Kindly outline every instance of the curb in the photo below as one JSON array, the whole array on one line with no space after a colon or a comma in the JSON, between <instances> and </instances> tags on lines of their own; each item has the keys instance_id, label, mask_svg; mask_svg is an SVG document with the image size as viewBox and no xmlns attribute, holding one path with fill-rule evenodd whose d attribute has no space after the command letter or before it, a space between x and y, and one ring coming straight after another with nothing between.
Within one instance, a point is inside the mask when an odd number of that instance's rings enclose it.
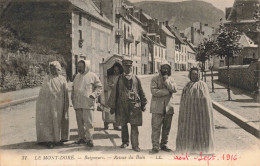
<instances>
[{"instance_id":1,"label":"curb","mask_svg":"<svg viewBox=\"0 0 260 166\"><path fill-rule=\"evenodd\" d=\"M23 99L15 100L11 102L0 104L0 109L2 109L12 106L20 104L31 101L37 100L38 96L39 95L35 95L35 96L24 98ZM71 92L71 89L69 89L69 92Z\"/></svg>"},{"instance_id":2,"label":"curb","mask_svg":"<svg viewBox=\"0 0 260 166\"><path fill-rule=\"evenodd\" d=\"M139 78L143 78L152 77L156 75L157 74L150 74L148 75L135 75Z\"/></svg>"},{"instance_id":3,"label":"curb","mask_svg":"<svg viewBox=\"0 0 260 166\"><path fill-rule=\"evenodd\" d=\"M18 100L14 100L14 101L2 104L0 104L0 109L1 109L12 106L27 102L35 100L39 97L38 96L39 95L34 96Z\"/></svg>"},{"instance_id":4,"label":"curb","mask_svg":"<svg viewBox=\"0 0 260 166\"><path fill-rule=\"evenodd\" d=\"M212 101L213 108L234 122L242 128L253 135L258 138L260 138L260 132L258 127L253 123L241 116L237 114L225 107L218 103L214 101Z\"/></svg>"}]
</instances>

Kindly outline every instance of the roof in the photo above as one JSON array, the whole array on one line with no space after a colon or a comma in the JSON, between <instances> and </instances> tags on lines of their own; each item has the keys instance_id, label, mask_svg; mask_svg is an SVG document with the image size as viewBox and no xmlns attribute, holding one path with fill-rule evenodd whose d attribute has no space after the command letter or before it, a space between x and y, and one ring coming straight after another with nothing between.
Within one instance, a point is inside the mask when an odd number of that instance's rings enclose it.
<instances>
[{"instance_id":1,"label":"roof","mask_svg":"<svg viewBox=\"0 0 260 166\"><path fill-rule=\"evenodd\" d=\"M100 10L98 8L94 3L92 0L6 0L6 3L15 2L69 2L76 7L82 10L88 14L101 21L107 24L108 25L113 26L113 25L110 21L104 14L102 15L100 14Z\"/></svg>"},{"instance_id":2,"label":"roof","mask_svg":"<svg viewBox=\"0 0 260 166\"><path fill-rule=\"evenodd\" d=\"M162 30L169 36L175 38L175 37L163 24L162 26Z\"/></svg>"},{"instance_id":3,"label":"roof","mask_svg":"<svg viewBox=\"0 0 260 166\"><path fill-rule=\"evenodd\" d=\"M175 31L175 27L171 26L170 27L171 31L179 41L183 44L185 43L179 32L176 30Z\"/></svg>"},{"instance_id":4,"label":"roof","mask_svg":"<svg viewBox=\"0 0 260 166\"><path fill-rule=\"evenodd\" d=\"M195 47L196 49L196 46L192 44L192 43L187 41L188 46L195 52L196 52Z\"/></svg>"},{"instance_id":5,"label":"roof","mask_svg":"<svg viewBox=\"0 0 260 166\"><path fill-rule=\"evenodd\" d=\"M152 17L147 14L143 12L142 13L148 20L152 20Z\"/></svg>"},{"instance_id":6,"label":"roof","mask_svg":"<svg viewBox=\"0 0 260 166\"><path fill-rule=\"evenodd\" d=\"M244 33L243 33L240 38L238 43L242 46L245 47L256 48L259 46L257 45Z\"/></svg>"},{"instance_id":7,"label":"roof","mask_svg":"<svg viewBox=\"0 0 260 166\"><path fill-rule=\"evenodd\" d=\"M129 14L131 19L142 26L143 26L143 23L135 17L133 15Z\"/></svg>"},{"instance_id":8,"label":"roof","mask_svg":"<svg viewBox=\"0 0 260 166\"><path fill-rule=\"evenodd\" d=\"M100 14L100 10L98 8L94 3L92 0L67 0L72 4L78 8L82 9L82 10L88 14L93 16L97 19L98 19L111 26L113 26L113 25L110 21L104 14L102 15Z\"/></svg>"},{"instance_id":9,"label":"roof","mask_svg":"<svg viewBox=\"0 0 260 166\"><path fill-rule=\"evenodd\" d=\"M253 19L254 17L254 15L255 5L260 2L260 0L235 0L235 1L227 19L227 20L236 22L238 20L246 20ZM241 11L243 12L238 12Z\"/></svg>"},{"instance_id":10,"label":"roof","mask_svg":"<svg viewBox=\"0 0 260 166\"><path fill-rule=\"evenodd\" d=\"M160 42L159 43L154 41L155 40L152 40L149 36L145 37L154 44L155 44L162 47L166 48L167 47Z\"/></svg>"}]
</instances>

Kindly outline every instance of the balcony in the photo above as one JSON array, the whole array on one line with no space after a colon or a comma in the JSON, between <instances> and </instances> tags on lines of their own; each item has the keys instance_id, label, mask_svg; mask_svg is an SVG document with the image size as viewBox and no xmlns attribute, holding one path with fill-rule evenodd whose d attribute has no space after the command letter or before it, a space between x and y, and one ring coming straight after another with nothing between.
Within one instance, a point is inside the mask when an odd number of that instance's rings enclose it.
<instances>
[{"instance_id":1,"label":"balcony","mask_svg":"<svg viewBox=\"0 0 260 166\"><path fill-rule=\"evenodd\" d=\"M125 42L133 43L134 42L134 38L133 34L130 34L126 35L126 36L124 40L125 40Z\"/></svg>"},{"instance_id":2,"label":"balcony","mask_svg":"<svg viewBox=\"0 0 260 166\"><path fill-rule=\"evenodd\" d=\"M139 44L141 41L141 36L140 36L135 40L136 44Z\"/></svg>"},{"instance_id":3,"label":"balcony","mask_svg":"<svg viewBox=\"0 0 260 166\"><path fill-rule=\"evenodd\" d=\"M121 38L123 35L123 31L119 29L116 29L115 31L115 35L116 37Z\"/></svg>"}]
</instances>

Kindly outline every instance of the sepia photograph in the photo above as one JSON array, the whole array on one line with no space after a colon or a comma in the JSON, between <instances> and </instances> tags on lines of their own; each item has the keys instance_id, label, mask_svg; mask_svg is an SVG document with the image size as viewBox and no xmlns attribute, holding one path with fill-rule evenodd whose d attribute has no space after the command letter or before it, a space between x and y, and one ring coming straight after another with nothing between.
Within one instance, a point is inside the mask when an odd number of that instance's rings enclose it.
<instances>
[{"instance_id":1,"label":"sepia photograph","mask_svg":"<svg viewBox=\"0 0 260 166\"><path fill-rule=\"evenodd\" d=\"M0 166L73 166L132 165L223 166L258 166L260 162L260 0L0 0Z\"/></svg>"}]
</instances>

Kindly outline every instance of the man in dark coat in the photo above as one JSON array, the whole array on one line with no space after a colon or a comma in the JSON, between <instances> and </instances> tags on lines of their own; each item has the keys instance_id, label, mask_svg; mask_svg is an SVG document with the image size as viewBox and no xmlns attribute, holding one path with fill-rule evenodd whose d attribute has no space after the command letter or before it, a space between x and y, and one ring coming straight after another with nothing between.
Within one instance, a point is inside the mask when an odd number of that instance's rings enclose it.
<instances>
[{"instance_id":1,"label":"man in dark coat","mask_svg":"<svg viewBox=\"0 0 260 166\"><path fill-rule=\"evenodd\" d=\"M129 144L129 140L128 123L132 124L131 125L131 139L132 149L137 152L140 152L138 137L139 135L138 126L142 126L142 111L145 111L145 107L147 103L147 100L143 91L139 78L135 76L132 72L132 60L128 59L124 59L122 62L124 71L124 73L120 75L111 93L108 103L108 105L111 109L111 114L115 113L116 121L117 124L122 126L121 132L122 138L122 143L121 148L126 148Z\"/></svg>"}]
</instances>

